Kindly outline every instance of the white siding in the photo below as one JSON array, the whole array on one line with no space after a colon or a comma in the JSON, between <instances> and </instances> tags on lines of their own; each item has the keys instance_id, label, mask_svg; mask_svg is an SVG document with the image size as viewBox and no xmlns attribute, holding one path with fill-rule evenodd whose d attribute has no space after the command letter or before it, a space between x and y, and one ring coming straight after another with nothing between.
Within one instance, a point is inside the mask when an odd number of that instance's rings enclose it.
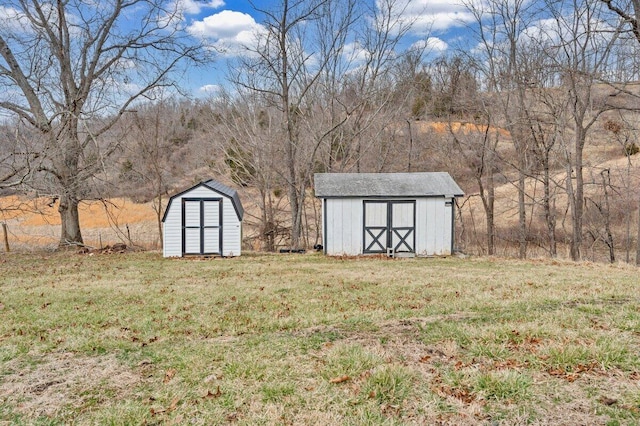
<instances>
[{"instance_id":1,"label":"white siding","mask_svg":"<svg viewBox=\"0 0 640 426\"><path fill-rule=\"evenodd\" d=\"M451 254L452 220L451 206L444 205L449 199L439 198L422 198L417 200L416 209L416 255L447 255Z\"/></svg>"},{"instance_id":2,"label":"white siding","mask_svg":"<svg viewBox=\"0 0 640 426\"><path fill-rule=\"evenodd\" d=\"M362 254L364 249L363 244L364 229L363 216L363 199L358 198L323 199L323 241L327 255L357 255ZM420 256L435 255L450 255L452 243L452 206L445 205L451 198L437 197L431 198L417 198L415 208L415 253ZM394 227L410 226L413 214L413 204L394 204ZM375 209L378 204L368 203L367 225L373 226L386 221L386 204L380 204L380 209Z\"/></svg>"},{"instance_id":3,"label":"white siding","mask_svg":"<svg viewBox=\"0 0 640 426\"><path fill-rule=\"evenodd\" d=\"M211 189L205 186L199 186L172 199L163 224L163 255L166 257L182 257L182 198L223 198L223 256L239 256L241 253L241 224L233 206L232 200L225 195ZM213 237L217 240L218 236L218 232L207 232ZM214 244L205 241L205 248L210 248ZM217 207L207 206L207 209L217 209Z\"/></svg>"},{"instance_id":4,"label":"white siding","mask_svg":"<svg viewBox=\"0 0 640 426\"><path fill-rule=\"evenodd\" d=\"M323 223L327 225L324 231L324 240L327 254L332 255L357 255L362 253L363 223L363 203L362 199L326 199L326 218L323 218Z\"/></svg>"},{"instance_id":5,"label":"white siding","mask_svg":"<svg viewBox=\"0 0 640 426\"><path fill-rule=\"evenodd\" d=\"M242 236L241 225L231 199L225 197L223 200L223 256L241 256L241 242Z\"/></svg>"}]
</instances>

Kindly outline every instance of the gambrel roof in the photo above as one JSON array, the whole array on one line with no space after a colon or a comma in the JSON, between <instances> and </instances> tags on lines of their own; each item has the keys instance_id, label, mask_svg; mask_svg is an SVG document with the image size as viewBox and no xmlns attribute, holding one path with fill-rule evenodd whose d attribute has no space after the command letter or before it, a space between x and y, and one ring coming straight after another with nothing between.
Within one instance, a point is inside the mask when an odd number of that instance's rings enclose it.
<instances>
[{"instance_id":1,"label":"gambrel roof","mask_svg":"<svg viewBox=\"0 0 640 426\"><path fill-rule=\"evenodd\" d=\"M465 194L462 190L447 172L418 172L416 173L318 173L314 174L315 184L315 196L321 198L364 197L378 198L391 197L460 197Z\"/></svg>"},{"instance_id":2,"label":"gambrel roof","mask_svg":"<svg viewBox=\"0 0 640 426\"><path fill-rule=\"evenodd\" d=\"M178 197L192 190L201 186L204 186L218 193L226 196L230 198L239 220L242 220L244 214L244 210L237 191L223 184L212 179L201 182L192 187L173 195L170 199L165 210L162 220L164 222L173 200Z\"/></svg>"}]
</instances>

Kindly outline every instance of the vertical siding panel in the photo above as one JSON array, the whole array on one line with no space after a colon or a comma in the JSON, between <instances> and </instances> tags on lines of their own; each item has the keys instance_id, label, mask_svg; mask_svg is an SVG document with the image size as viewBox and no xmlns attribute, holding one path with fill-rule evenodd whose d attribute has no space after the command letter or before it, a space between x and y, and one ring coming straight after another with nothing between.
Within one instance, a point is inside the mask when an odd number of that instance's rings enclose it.
<instances>
[{"instance_id":1,"label":"vertical siding panel","mask_svg":"<svg viewBox=\"0 0 640 426\"><path fill-rule=\"evenodd\" d=\"M444 207L443 216L444 224L443 228L445 232L443 240L443 249L442 254L450 255L453 242L452 239L452 228L453 230L452 215L453 205L447 207L446 204L448 202L454 203L452 199L445 199L444 203Z\"/></svg>"},{"instance_id":2,"label":"vertical siding panel","mask_svg":"<svg viewBox=\"0 0 640 426\"><path fill-rule=\"evenodd\" d=\"M426 208L427 231L426 240L427 254L432 255L436 253L436 244L437 224L435 216L436 214L434 199L430 198L425 200L427 203Z\"/></svg>"},{"instance_id":3,"label":"vertical siding panel","mask_svg":"<svg viewBox=\"0 0 640 426\"><path fill-rule=\"evenodd\" d=\"M241 223L238 218L231 199L225 196L223 200L223 256L241 256Z\"/></svg>"},{"instance_id":4,"label":"vertical siding panel","mask_svg":"<svg viewBox=\"0 0 640 426\"><path fill-rule=\"evenodd\" d=\"M326 212L327 216L326 220L327 228L325 231L326 235L326 249L328 254L334 254L337 250L338 242L336 236L336 227L335 218L337 206L336 200L332 199L326 199Z\"/></svg>"},{"instance_id":5,"label":"vertical siding panel","mask_svg":"<svg viewBox=\"0 0 640 426\"><path fill-rule=\"evenodd\" d=\"M324 232L326 236L325 243L326 251L328 255L357 255L362 253L362 222L361 218L362 212L362 199L348 199L325 199L326 205L326 220L327 228Z\"/></svg>"},{"instance_id":6,"label":"vertical siding panel","mask_svg":"<svg viewBox=\"0 0 640 426\"><path fill-rule=\"evenodd\" d=\"M363 231L364 227L363 218L363 210L364 206L363 199L351 199L348 207L351 217L351 235L352 237L350 247L350 254L357 255L362 254L364 249L362 245L363 243Z\"/></svg>"},{"instance_id":7,"label":"vertical siding panel","mask_svg":"<svg viewBox=\"0 0 640 426\"><path fill-rule=\"evenodd\" d=\"M434 201L436 211L435 212L435 216L437 223L436 227L437 231L436 247L435 254L442 255L445 249L444 245L446 232L445 225L444 215L445 211L444 198L435 198Z\"/></svg>"},{"instance_id":8,"label":"vertical siding panel","mask_svg":"<svg viewBox=\"0 0 640 426\"><path fill-rule=\"evenodd\" d=\"M332 233L333 243L332 247L335 254L339 254L343 251L344 243L344 236L342 231L341 233L341 223L343 219L343 200L339 199L334 199L332 204L333 208L331 212Z\"/></svg>"},{"instance_id":9,"label":"vertical siding panel","mask_svg":"<svg viewBox=\"0 0 640 426\"><path fill-rule=\"evenodd\" d=\"M417 256L423 256L428 254L426 244L427 226L426 201L423 197L416 200L416 215L415 222L416 242L416 246L415 251Z\"/></svg>"},{"instance_id":10,"label":"vertical siding panel","mask_svg":"<svg viewBox=\"0 0 640 426\"><path fill-rule=\"evenodd\" d=\"M178 257L182 255L181 230L181 200L174 200L171 205L166 217L166 219L163 225L163 255L166 257Z\"/></svg>"}]
</instances>

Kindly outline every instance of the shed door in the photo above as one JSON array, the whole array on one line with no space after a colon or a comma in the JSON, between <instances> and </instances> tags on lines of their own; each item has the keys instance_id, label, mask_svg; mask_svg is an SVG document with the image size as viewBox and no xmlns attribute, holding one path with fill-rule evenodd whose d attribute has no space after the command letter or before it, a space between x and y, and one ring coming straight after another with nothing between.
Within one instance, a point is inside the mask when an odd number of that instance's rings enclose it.
<instances>
[{"instance_id":1,"label":"shed door","mask_svg":"<svg viewBox=\"0 0 640 426\"><path fill-rule=\"evenodd\" d=\"M411 253L415 252L415 201L364 201L364 253L387 253L388 249L392 249L396 252L404 252Z\"/></svg>"},{"instance_id":2,"label":"shed door","mask_svg":"<svg viewBox=\"0 0 640 426\"><path fill-rule=\"evenodd\" d=\"M183 198L182 201L183 210L182 225L183 233L183 255L193 254L204 255L222 254L222 199L195 199Z\"/></svg>"}]
</instances>

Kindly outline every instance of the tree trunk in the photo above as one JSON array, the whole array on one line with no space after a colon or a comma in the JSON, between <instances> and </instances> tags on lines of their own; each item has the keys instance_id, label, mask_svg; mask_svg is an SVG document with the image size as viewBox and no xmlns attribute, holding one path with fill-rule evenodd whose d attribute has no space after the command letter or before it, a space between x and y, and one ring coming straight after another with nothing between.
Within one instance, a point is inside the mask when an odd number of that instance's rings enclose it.
<instances>
[{"instance_id":1,"label":"tree trunk","mask_svg":"<svg viewBox=\"0 0 640 426\"><path fill-rule=\"evenodd\" d=\"M607 186L610 185L610 174L609 169L606 169L601 172L602 182L604 194L604 203L603 214L605 222L606 243L609 249L609 259L610 263L615 263L615 249L613 235L611 228L610 211L610 206Z\"/></svg>"},{"instance_id":2,"label":"tree trunk","mask_svg":"<svg viewBox=\"0 0 640 426\"><path fill-rule=\"evenodd\" d=\"M494 212L495 194L495 186L492 172L490 172L487 177L487 182L486 195L485 190L481 177L478 179L481 197L485 211L487 234L487 252L490 257L496 254L495 245L495 216Z\"/></svg>"},{"instance_id":3,"label":"tree trunk","mask_svg":"<svg viewBox=\"0 0 640 426\"><path fill-rule=\"evenodd\" d=\"M525 198L525 183L524 162L523 160L520 165L518 184L519 227L518 235L519 247L519 259L526 259L527 247L526 213Z\"/></svg>"},{"instance_id":4,"label":"tree trunk","mask_svg":"<svg viewBox=\"0 0 640 426\"><path fill-rule=\"evenodd\" d=\"M159 236L160 248L163 248L163 244L164 244L163 240L162 219L163 204L162 201L162 194L159 194L157 198L156 218L157 222L158 230L159 234L157 235Z\"/></svg>"},{"instance_id":5,"label":"tree trunk","mask_svg":"<svg viewBox=\"0 0 640 426\"><path fill-rule=\"evenodd\" d=\"M58 209L61 220L61 233L59 247L62 247L74 244L83 244L83 240L80 229L78 205L80 200L79 193L79 163L82 151L77 132L78 122L76 117L66 118L66 130L62 133L58 156L54 160L55 168L59 174L60 201Z\"/></svg>"},{"instance_id":6,"label":"tree trunk","mask_svg":"<svg viewBox=\"0 0 640 426\"><path fill-rule=\"evenodd\" d=\"M290 190L291 216L292 220L291 237L291 249L297 249L301 248L300 245L302 233L302 211L304 207L304 187L301 193L298 193L298 190L295 186L291 185Z\"/></svg>"},{"instance_id":7,"label":"tree trunk","mask_svg":"<svg viewBox=\"0 0 640 426\"><path fill-rule=\"evenodd\" d=\"M640 198L639 196L638 203L638 228L637 232L636 251L636 265L640 267Z\"/></svg>"},{"instance_id":8,"label":"tree trunk","mask_svg":"<svg viewBox=\"0 0 640 426\"><path fill-rule=\"evenodd\" d=\"M63 192L60 197L60 202L58 210L61 218L61 236L60 238L59 247L71 245L75 243L79 244L83 244L83 239L81 233L79 219L79 213L78 208L79 202L76 196L67 192Z\"/></svg>"},{"instance_id":9,"label":"tree trunk","mask_svg":"<svg viewBox=\"0 0 640 426\"><path fill-rule=\"evenodd\" d=\"M576 135L574 169L576 182L575 187L575 193L570 195L572 203L571 207L572 217L571 259L574 261L581 261L582 228L584 205L584 198L583 159L583 140L579 127ZM571 174L568 178L571 179Z\"/></svg>"},{"instance_id":10,"label":"tree trunk","mask_svg":"<svg viewBox=\"0 0 640 426\"><path fill-rule=\"evenodd\" d=\"M544 176L543 180L544 194L543 206L546 224L547 226L547 236L549 243L549 253L552 258L557 257L557 246L555 232L555 214L553 211L551 199L551 181L550 177L549 154L547 150L544 160Z\"/></svg>"}]
</instances>

